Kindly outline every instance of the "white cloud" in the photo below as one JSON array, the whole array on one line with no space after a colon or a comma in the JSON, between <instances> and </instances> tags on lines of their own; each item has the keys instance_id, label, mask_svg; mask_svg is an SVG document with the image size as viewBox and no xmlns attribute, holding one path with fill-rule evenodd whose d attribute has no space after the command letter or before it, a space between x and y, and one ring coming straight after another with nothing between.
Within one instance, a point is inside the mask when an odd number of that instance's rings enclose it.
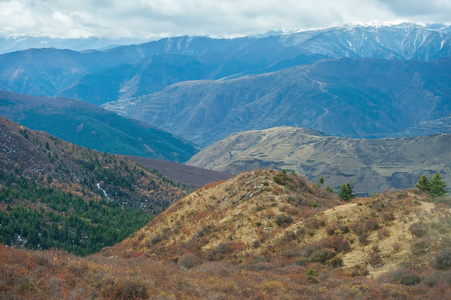
<instances>
[{"instance_id":1,"label":"white cloud","mask_svg":"<svg viewBox=\"0 0 451 300\"><path fill-rule=\"evenodd\" d=\"M331 26L355 22L368 22L373 20L390 21L401 18L421 22L448 22L451 15L451 5L449 0L422 1L418 0L343 0L339 1L319 0L211 0L89 0L68 1L64 0L0 0L0 36L23 35L61 37L76 37L99 36L112 38L119 37L130 37L147 38L172 35L191 35L236 36L260 33L276 29L306 29Z\"/></svg>"}]
</instances>

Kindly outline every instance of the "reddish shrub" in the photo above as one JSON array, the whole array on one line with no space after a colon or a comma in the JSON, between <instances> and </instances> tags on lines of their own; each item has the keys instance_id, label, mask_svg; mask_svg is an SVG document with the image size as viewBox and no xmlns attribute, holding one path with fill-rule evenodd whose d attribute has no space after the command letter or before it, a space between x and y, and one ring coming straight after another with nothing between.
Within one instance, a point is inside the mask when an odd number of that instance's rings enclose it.
<instances>
[{"instance_id":1,"label":"reddish shrub","mask_svg":"<svg viewBox=\"0 0 451 300\"><path fill-rule=\"evenodd\" d=\"M369 234L365 232L359 235L359 241L362 245L366 245L368 244L368 240Z\"/></svg>"},{"instance_id":2,"label":"reddish shrub","mask_svg":"<svg viewBox=\"0 0 451 300\"><path fill-rule=\"evenodd\" d=\"M428 232L428 228L427 228L426 224L425 224L421 222L419 222L412 224L409 228L409 230L412 234L413 235L417 237L421 237L425 236Z\"/></svg>"},{"instance_id":3,"label":"reddish shrub","mask_svg":"<svg viewBox=\"0 0 451 300\"><path fill-rule=\"evenodd\" d=\"M346 252L350 250L350 245L349 241L346 240L340 237L335 237L337 238L334 238L335 249L339 252Z\"/></svg>"},{"instance_id":4,"label":"reddish shrub","mask_svg":"<svg viewBox=\"0 0 451 300\"><path fill-rule=\"evenodd\" d=\"M147 299L149 296L148 288L145 282L141 281L134 280L128 279L122 279L118 281L108 280L104 280L102 283L102 288L101 293L103 297L110 299Z\"/></svg>"},{"instance_id":5,"label":"reddish shrub","mask_svg":"<svg viewBox=\"0 0 451 300\"><path fill-rule=\"evenodd\" d=\"M447 247L439 252L437 256L435 258L435 266L437 269L446 270L450 269L451 267L451 247Z\"/></svg>"},{"instance_id":6,"label":"reddish shrub","mask_svg":"<svg viewBox=\"0 0 451 300\"><path fill-rule=\"evenodd\" d=\"M291 224L293 222L293 218L291 216L283 215L278 215L275 221L278 226L281 226Z\"/></svg>"},{"instance_id":7,"label":"reddish shrub","mask_svg":"<svg viewBox=\"0 0 451 300\"><path fill-rule=\"evenodd\" d=\"M325 249L320 249L313 252L309 259L310 261L314 262L327 263L325 262L335 257L336 253L333 249L329 249L327 248Z\"/></svg>"},{"instance_id":8,"label":"reddish shrub","mask_svg":"<svg viewBox=\"0 0 451 300\"><path fill-rule=\"evenodd\" d=\"M326 229L326 233L329 235L333 235L335 234L336 226L335 224L331 224L327 226Z\"/></svg>"},{"instance_id":9,"label":"reddish shrub","mask_svg":"<svg viewBox=\"0 0 451 300\"><path fill-rule=\"evenodd\" d=\"M382 220L389 221L394 221L395 219L395 215L393 213L389 212L387 213L385 213L382 218L384 219Z\"/></svg>"},{"instance_id":10,"label":"reddish shrub","mask_svg":"<svg viewBox=\"0 0 451 300\"><path fill-rule=\"evenodd\" d=\"M390 236L390 231L386 228L382 228L378 230L377 233L379 239L382 239Z\"/></svg>"},{"instance_id":11,"label":"reddish shrub","mask_svg":"<svg viewBox=\"0 0 451 300\"><path fill-rule=\"evenodd\" d=\"M393 283L398 283L398 282L404 285L416 285L422 282L421 278L418 273L414 270L409 269L400 267L402 268L397 269L390 272L389 275L390 278Z\"/></svg>"},{"instance_id":12,"label":"reddish shrub","mask_svg":"<svg viewBox=\"0 0 451 300\"><path fill-rule=\"evenodd\" d=\"M327 262L328 265L330 265L335 268L343 266L343 261L342 259L338 257L335 257L333 258L328 261Z\"/></svg>"},{"instance_id":13,"label":"reddish shrub","mask_svg":"<svg viewBox=\"0 0 451 300\"><path fill-rule=\"evenodd\" d=\"M199 265L202 264L202 260L193 253L191 252L190 252L183 254L178 260L178 264L181 268L185 270L190 269Z\"/></svg>"},{"instance_id":14,"label":"reddish shrub","mask_svg":"<svg viewBox=\"0 0 451 300\"><path fill-rule=\"evenodd\" d=\"M383 262L381 255L378 252L372 251L368 256L368 261L370 265L374 267L380 266L384 263Z\"/></svg>"},{"instance_id":15,"label":"reddish shrub","mask_svg":"<svg viewBox=\"0 0 451 300\"><path fill-rule=\"evenodd\" d=\"M369 272L367 268L363 266L359 265L358 265L345 269L344 272L345 275L350 277L365 276L369 275Z\"/></svg>"},{"instance_id":16,"label":"reddish shrub","mask_svg":"<svg viewBox=\"0 0 451 300\"><path fill-rule=\"evenodd\" d=\"M350 224L350 228L355 234L360 235L365 232L366 227L364 225L362 222L358 221L359 222L356 222L351 225Z\"/></svg>"},{"instance_id":17,"label":"reddish shrub","mask_svg":"<svg viewBox=\"0 0 451 300\"><path fill-rule=\"evenodd\" d=\"M365 224L366 230L368 231L372 231L376 230L380 228L379 223L377 219L378 218L372 218L368 220L367 220Z\"/></svg>"}]
</instances>

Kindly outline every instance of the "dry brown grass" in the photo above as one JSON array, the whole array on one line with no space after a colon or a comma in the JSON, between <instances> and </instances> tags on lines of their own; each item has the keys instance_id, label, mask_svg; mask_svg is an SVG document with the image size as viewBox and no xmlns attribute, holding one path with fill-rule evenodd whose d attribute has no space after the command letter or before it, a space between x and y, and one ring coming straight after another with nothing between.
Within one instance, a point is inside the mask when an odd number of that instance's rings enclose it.
<instances>
[{"instance_id":1,"label":"dry brown grass","mask_svg":"<svg viewBox=\"0 0 451 300\"><path fill-rule=\"evenodd\" d=\"M82 259L56 251L42 253L21 251L0 246L0 298L12 295L24 298L114 298L118 299L149 298L170 298L191 299L195 298L244 299L374 299L408 298L419 299L448 299L451 293L451 210L442 204L429 203L427 196L412 191L383 193L367 198L357 198L351 203L342 205L335 195L319 196L324 191L305 182L302 177L292 177L291 186L277 184L271 179L277 172L268 170L258 170L236 176L230 180L199 189L172 206L144 228L125 241L111 248L105 248L101 254ZM280 222L289 216L293 222Z\"/></svg>"}]
</instances>

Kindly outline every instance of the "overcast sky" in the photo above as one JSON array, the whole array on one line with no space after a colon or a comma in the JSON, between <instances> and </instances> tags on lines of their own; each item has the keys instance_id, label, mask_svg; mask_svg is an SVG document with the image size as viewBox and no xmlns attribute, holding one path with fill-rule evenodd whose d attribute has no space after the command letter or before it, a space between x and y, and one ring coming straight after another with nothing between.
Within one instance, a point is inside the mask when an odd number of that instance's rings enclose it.
<instances>
[{"instance_id":1,"label":"overcast sky","mask_svg":"<svg viewBox=\"0 0 451 300\"><path fill-rule=\"evenodd\" d=\"M187 35L207 35L215 37L231 37L262 33L272 30L314 29L340 25L347 23L366 23L374 21L397 22L401 20L422 23L451 23L451 0L0 0L0 37L29 35L37 37L44 36L65 38L86 37L94 36L98 37L117 38L128 37L146 39L168 36Z\"/></svg>"}]
</instances>

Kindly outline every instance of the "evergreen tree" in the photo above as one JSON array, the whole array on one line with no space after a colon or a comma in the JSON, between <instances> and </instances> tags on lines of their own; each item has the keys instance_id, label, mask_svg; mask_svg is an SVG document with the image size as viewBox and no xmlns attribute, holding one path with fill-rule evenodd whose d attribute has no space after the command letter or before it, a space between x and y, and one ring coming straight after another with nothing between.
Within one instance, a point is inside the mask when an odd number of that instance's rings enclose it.
<instances>
[{"instance_id":1,"label":"evergreen tree","mask_svg":"<svg viewBox=\"0 0 451 300\"><path fill-rule=\"evenodd\" d=\"M433 176L431 180L430 180L424 175L423 174L416 185L417 188L424 191L430 195L434 197L439 197L444 195L448 193L446 189L446 182L442 180L441 176L438 172L433 175Z\"/></svg>"},{"instance_id":2,"label":"evergreen tree","mask_svg":"<svg viewBox=\"0 0 451 300\"><path fill-rule=\"evenodd\" d=\"M26 248L31 249L36 249L40 243L40 239L38 231L36 229L32 229L34 230L31 230L27 237L27 239L24 245Z\"/></svg>"},{"instance_id":3,"label":"evergreen tree","mask_svg":"<svg viewBox=\"0 0 451 300\"><path fill-rule=\"evenodd\" d=\"M353 193L350 183L349 182L346 184L342 183L341 188L338 193L339 198L346 202L352 201L350 200L356 196Z\"/></svg>"},{"instance_id":4,"label":"evergreen tree","mask_svg":"<svg viewBox=\"0 0 451 300\"><path fill-rule=\"evenodd\" d=\"M442 178L438 172L434 174L430 182L430 192L429 192L432 196L437 197L445 195L447 193L446 186L446 182L442 180Z\"/></svg>"},{"instance_id":5,"label":"evergreen tree","mask_svg":"<svg viewBox=\"0 0 451 300\"><path fill-rule=\"evenodd\" d=\"M431 187L431 183L428 178L424 175L422 175L418 182L415 186L419 189L425 191L429 193Z\"/></svg>"}]
</instances>

